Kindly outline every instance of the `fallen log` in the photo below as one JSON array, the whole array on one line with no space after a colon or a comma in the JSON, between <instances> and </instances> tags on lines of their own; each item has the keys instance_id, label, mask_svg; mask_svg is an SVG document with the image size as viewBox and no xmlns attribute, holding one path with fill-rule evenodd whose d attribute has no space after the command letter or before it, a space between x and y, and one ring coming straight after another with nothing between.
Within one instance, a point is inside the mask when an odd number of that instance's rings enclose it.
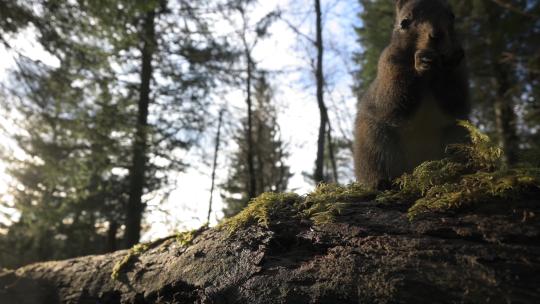
<instances>
[{"instance_id":1,"label":"fallen log","mask_svg":"<svg viewBox=\"0 0 540 304\"><path fill-rule=\"evenodd\" d=\"M212 229L202 229L157 241L134 249L121 251L106 255L81 257L65 261L40 263L13 270L0 271L0 304L109 303L295 303L540 303L540 198L533 198L516 201L474 205L460 211L428 212L409 220L407 204L386 204L373 201L373 197L349 195L329 197L328 206L342 206L332 210L332 220L322 221L326 211L312 212L310 216L297 216L299 206L309 201L309 197L271 198L272 204L256 204L237 219Z\"/></svg>"}]
</instances>

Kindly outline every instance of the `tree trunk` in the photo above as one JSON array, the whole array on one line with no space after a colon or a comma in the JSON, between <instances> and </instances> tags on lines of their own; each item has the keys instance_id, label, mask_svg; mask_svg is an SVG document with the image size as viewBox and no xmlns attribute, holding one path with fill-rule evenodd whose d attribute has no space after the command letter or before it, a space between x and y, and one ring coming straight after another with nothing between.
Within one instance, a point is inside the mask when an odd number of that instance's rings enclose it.
<instances>
[{"instance_id":1,"label":"tree trunk","mask_svg":"<svg viewBox=\"0 0 540 304\"><path fill-rule=\"evenodd\" d=\"M211 183L210 196L208 212L207 218L207 222L208 226L210 224L210 220L212 209L213 200L213 196L215 185L215 180L217 165L219 149L220 145L221 135L221 129L224 112L224 110L220 110L219 114L218 123L217 133L216 138L214 156L213 165L211 179Z\"/></svg>"},{"instance_id":2,"label":"tree trunk","mask_svg":"<svg viewBox=\"0 0 540 304\"><path fill-rule=\"evenodd\" d=\"M263 126L264 122L262 116L262 112L264 109L260 103L260 105L256 112L254 116L256 129L256 137L257 143L254 148L255 160L255 166L257 189L256 197L263 193L271 190L272 185L268 183L266 179L266 175L272 172L272 167L276 164L270 163L265 163L264 159L265 153L270 153L270 151L265 151L265 149L269 149L271 146L265 146L266 139L264 138L263 131ZM270 142L270 139L267 140Z\"/></svg>"},{"instance_id":3,"label":"tree trunk","mask_svg":"<svg viewBox=\"0 0 540 304\"><path fill-rule=\"evenodd\" d=\"M151 83L153 73L152 64L156 41L155 32L155 11L153 10L146 13L142 31L142 40L143 45L141 53L142 66L140 77L141 82L139 90L138 113L136 131L133 147L133 156L132 165L130 171L130 182L129 199L126 214L126 224L125 243L128 248L139 242L140 237L142 217L145 207L142 201L143 192L145 185L145 174L147 165L148 125L148 113L150 101Z\"/></svg>"},{"instance_id":4,"label":"tree trunk","mask_svg":"<svg viewBox=\"0 0 540 304\"><path fill-rule=\"evenodd\" d=\"M323 70L324 48L322 32L322 14L320 0L315 0L316 24L316 39L317 59L315 72L317 96L317 100L320 113L320 122L317 146L317 153L314 176L315 183L324 182L324 160L326 128L328 121L328 115L326 106L324 100L324 75Z\"/></svg>"},{"instance_id":5,"label":"tree trunk","mask_svg":"<svg viewBox=\"0 0 540 304\"><path fill-rule=\"evenodd\" d=\"M356 200L335 218L335 222L318 225L287 212L282 206L270 213L268 229L255 223L242 227L232 234L225 229L214 229L198 232L193 240L179 242L173 237L149 244L147 249L131 254L126 250L106 255L83 257L65 261L34 264L14 271L0 270L0 303L18 304L97 303L108 304L131 303L267 304L282 303L298 304L319 303L325 304L390 303L540 303L540 215L540 202L537 198L530 201L505 201L463 211L441 214L427 214L410 223L403 204L384 204ZM118 276L110 277L116 265Z\"/></svg>"},{"instance_id":6,"label":"tree trunk","mask_svg":"<svg viewBox=\"0 0 540 304\"><path fill-rule=\"evenodd\" d=\"M257 188L255 172L254 161L254 149L253 130L252 97L253 62L249 48L246 42L245 45L245 53L247 64L247 73L246 90L247 98L246 96L248 122L247 133L247 144L248 178L248 195L250 200L257 196Z\"/></svg>"},{"instance_id":7,"label":"tree trunk","mask_svg":"<svg viewBox=\"0 0 540 304\"><path fill-rule=\"evenodd\" d=\"M516 129L516 123L517 117L513 105L513 99L510 93L510 84L508 80L508 71L506 71L504 66L500 66L502 63L496 63L495 72L497 91L494 107L495 109L496 125L498 133L499 142L504 152L504 160L509 165L515 164L518 160L517 154L519 147L519 140Z\"/></svg>"},{"instance_id":8,"label":"tree trunk","mask_svg":"<svg viewBox=\"0 0 540 304\"><path fill-rule=\"evenodd\" d=\"M504 161L509 165L517 163L517 153L519 149L519 140L517 132L517 117L513 106L512 85L511 78L512 68L505 63L501 62L502 54L508 47L502 37L495 31L491 31L487 39L488 45L487 45L490 63L493 68L494 85L496 92L494 103L495 120L499 143L504 152ZM489 24L491 28L495 28L499 25L500 8L492 3L487 3L486 12Z\"/></svg>"},{"instance_id":9,"label":"tree trunk","mask_svg":"<svg viewBox=\"0 0 540 304\"><path fill-rule=\"evenodd\" d=\"M109 252L113 252L117 250L118 250L117 239L116 234L117 236L118 228L118 223L114 220L110 220L109 223L109 227L107 231L107 246L106 251Z\"/></svg>"},{"instance_id":10,"label":"tree trunk","mask_svg":"<svg viewBox=\"0 0 540 304\"><path fill-rule=\"evenodd\" d=\"M331 135L332 129L330 123L328 122L327 138L328 142L328 148L329 156L332 168L333 174L334 183L339 184L339 178L337 164L335 153L334 146L332 139L332 133Z\"/></svg>"}]
</instances>

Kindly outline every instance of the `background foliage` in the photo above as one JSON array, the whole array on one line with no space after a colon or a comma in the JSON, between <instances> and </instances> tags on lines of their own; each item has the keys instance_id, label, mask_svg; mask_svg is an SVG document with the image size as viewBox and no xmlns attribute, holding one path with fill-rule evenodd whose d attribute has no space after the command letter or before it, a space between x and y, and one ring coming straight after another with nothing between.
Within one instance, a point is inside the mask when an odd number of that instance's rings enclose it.
<instances>
[{"instance_id":1,"label":"background foliage","mask_svg":"<svg viewBox=\"0 0 540 304\"><path fill-rule=\"evenodd\" d=\"M388 42L394 25L394 2L385 0L353 0L361 9L358 17L346 19L331 14L340 1L322 1L323 44L319 45L315 28L316 8L293 1L262 16L256 16L257 1L246 0L220 1L155 0L149 1L34 0L30 1L0 0L0 41L7 50L18 53L13 44L17 34L34 33L38 44L54 58L51 65L17 53L16 66L1 82L2 135L7 142L0 155L12 180L7 196L0 202L0 267L15 267L32 262L106 252L131 246L145 229L144 218L150 201L166 201L179 182L174 175L197 166L186 161L185 155L192 150L216 150L215 158L227 158L226 179L217 184L225 203L224 215L230 217L241 211L255 194L290 191L291 165L289 158L302 149L285 139L278 119L284 103L293 104L294 100L279 101L275 93L283 89L274 84L294 70L266 71L259 67L255 56L276 25L296 34L300 69L306 71L299 81L316 106L319 99L327 109L329 122L321 130L326 143L320 149L324 155L322 180L332 182L346 182L351 171L351 107L332 94L344 79L336 67L347 68L354 79L353 93L358 99L375 76L378 57ZM506 166L531 161L539 165L540 133L540 1L532 0L450 0L456 12L458 31L462 36L469 66L473 107L472 122L491 135L504 151ZM345 38L356 42L359 51L353 56L342 51L326 21L333 17L347 23L355 34ZM223 132L215 139L223 145L236 147L234 152L227 156L215 143L203 139L214 138L218 112L225 113ZM322 99L314 97L318 72L317 56L324 50L324 81L318 81ZM241 115L233 116L234 108L227 99L234 90L241 90ZM314 173L305 172L305 177L313 184ZM254 161L249 170L249 157Z\"/></svg>"}]
</instances>

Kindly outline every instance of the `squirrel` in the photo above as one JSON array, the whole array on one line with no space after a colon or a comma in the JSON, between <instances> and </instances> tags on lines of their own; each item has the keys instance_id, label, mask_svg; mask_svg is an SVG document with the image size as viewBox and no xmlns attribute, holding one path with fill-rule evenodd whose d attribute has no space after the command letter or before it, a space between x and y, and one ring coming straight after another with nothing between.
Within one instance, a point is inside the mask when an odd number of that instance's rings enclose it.
<instances>
[{"instance_id":1,"label":"squirrel","mask_svg":"<svg viewBox=\"0 0 540 304\"><path fill-rule=\"evenodd\" d=\"M443 158L447 144L466 142L466 131L457 125L457 121L467 119L470 111L465 54L455 32L454 25L455 17L449 4L444 0L396 0L396 22L390 43L381 54L378 64L377 76L360 100L355 125L354 154L355 172L358 182L370 187L382 189L388 188L392 180L407 172L411 172L423 162Z\"/></svg>"}]
</instances>

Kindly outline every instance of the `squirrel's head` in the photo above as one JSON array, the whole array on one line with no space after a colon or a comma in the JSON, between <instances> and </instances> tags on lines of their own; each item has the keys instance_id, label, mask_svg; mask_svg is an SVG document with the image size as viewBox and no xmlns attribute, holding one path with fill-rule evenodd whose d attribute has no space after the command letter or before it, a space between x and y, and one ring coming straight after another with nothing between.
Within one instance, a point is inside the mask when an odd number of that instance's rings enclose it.
<instances>
[{"instance_id":1,"label":"squirrel's head","mask_svg":"<svg viewBox=\"0 0 540 304\"><path fill-rule=\"evenodd\" d=\"M412 57L414 53L414 68L419 74L423 74L429 71L439 69L450 69L454 68L460 64L464 57L464 53L462 48L456 37L454 26L455 17L450 6L446 0L396 0L396 22L394 35L399 41L400 46L406 49Z\"/></svg>"}]
</instances>

